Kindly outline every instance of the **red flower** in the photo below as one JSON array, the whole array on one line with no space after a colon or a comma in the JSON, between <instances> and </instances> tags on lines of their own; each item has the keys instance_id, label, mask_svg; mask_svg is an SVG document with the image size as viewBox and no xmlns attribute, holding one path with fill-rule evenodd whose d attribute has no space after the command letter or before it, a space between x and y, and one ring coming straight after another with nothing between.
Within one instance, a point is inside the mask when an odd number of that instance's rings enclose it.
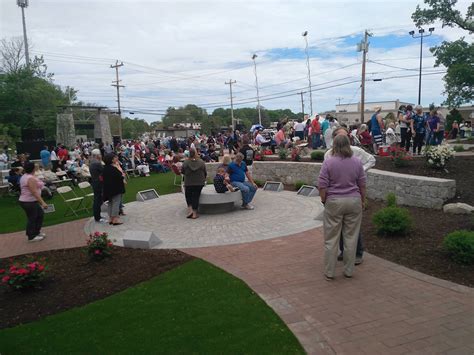
<instances>
[{"instance_id":1,"label":"red flower","mask_svg":"<svg viewBox=\"0 0 474 355\"><path fill-rule=\"evenodd\" d=\"M31 271L34 271L36 269L37 265L37 264L38 263L34 262L26 265L28 266L26 267L30 268Z\"/></svg>"},{"instance_id":2,"label":"red flower","mask_svg":"<svg viewBox=\"0 0 474 355\"><path fill-rule=\"evenodd\" d=\"M5 269L0 269L0 274L1 274L5 273Z\"/></svg>"},{"instance_id":3,"label":"red flower","mask_svg":"<svg viewBox=\"0 0 474 355\"><path fill-rule=\"evenodd\" d=\"M10 276L5 276L2 278L2 282L4 283L6 283L10 280Z\"/></svg>"},{"instance_id":4,"label":"red flower","mask_svg":"<svg viewBox=\"0 0 474 355\"><path fill-rule=\"evenodd\" d=\"M94 234L94 236L98 237L102 234L100 232L96 231Z\"/></svg>"},{"instance_id":5,"label":"red flower","mask_svg":"<svg viewBox=\"0 0 474 355\"><path fill-rule=\"evenodd\" d=\"M101 253L102 252L98 249L96 249L95 252L96 255L100 255Z\"/></svg>"},{"instance_id":6,"label":"red flower","mask_svg":"<svg viewBox=\"0 0 474 355\"><path fill-rule=\"evenodd\" d=\"M18 269L17 273L20 275L27 275L29 272L30 271L24 268L20 268L22 269Z\"/></svg>"},{"instance_id":7,"label":"red flower","mask_svg":"<svg viewBox=\"0 0 474 355\"><path fill-rule=\"evenodd\" d=\"M40 272L44 270L45 268L45 266L41 265L38 266L38 271L40 271Z\"/></svg>"},{"instance_id":8,"label":"red flower","mask_svg":"<svg viewBox=\"0 0 474 355\"><path fill-rule=\"evenodd\" d=\"M15 272L17 269L18 268L14 265L10 266L9 272L10 271L11 272Z\"/></svg>"}]
</instances>

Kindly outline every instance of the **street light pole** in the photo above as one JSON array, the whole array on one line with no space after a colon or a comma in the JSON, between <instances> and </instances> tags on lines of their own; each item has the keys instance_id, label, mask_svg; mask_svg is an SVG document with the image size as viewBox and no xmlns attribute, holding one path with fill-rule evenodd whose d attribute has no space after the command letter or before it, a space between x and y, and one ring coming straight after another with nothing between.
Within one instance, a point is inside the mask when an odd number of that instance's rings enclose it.
<instances>
[{"instance_id":1,"label":"street light pole","mask_svg":"<svg viewBox=\"0 0 474 355\"><path fill-rule=\"evenodd\" d=\"M415 36L415 31L410 31L409 34L414 38L420 38L420 53L419 70L418 101L418 105L421 105L421 88L422 68L422 57L423 51L422 53L423 47L423 38L431 36L431 35L435 28L433 27L432 27L428 29L429 33L430 34L424 35L425 31L423 28L419 28L419 36Z\"/></svg>"},{"instance_id":2,"label":"street light pole","mask_svg":"<svg viewBox=\"0 0 474 355\"><path fill-rule=\"evenodd\" d=\"M257 73L256 60L254 60L258 57L255 53L252 57L252 59L254 63L254 71L256 84L257 96L257 105L259 122L260 126L262 124L261 121L261 111L260 104L259 89Z\"/></svg>"},{"instance_id":3,"label":"street light pole","mask_svg":"<svg viewBox=\"0 0 474 355\"><path fill-rule=\"evenodd\" d=\"M305 31L302 35L304 37L306 46L305 45L305 50L307 62L308 79L309 85L310 105L310 111L311 117L313 114L313 109L312 90L311 78L310 63L309 59L308 42L307 38L308 32L309 31Z\"/></svg>"},{"instance_id":4,"label":"street light pole","mask_svg":"<svg viewBox=\"0 0 474 355\"><path fill-rule=\"evenodd\" d=\"M22 14L23 33L25 50L25 56L26 64L28 67L30 63L29 56L28 43L27 38L26 25L25 14L24 10L29 4L29 0L17 0L17 5L21 8Z\"/></svg>"}]
</instances>

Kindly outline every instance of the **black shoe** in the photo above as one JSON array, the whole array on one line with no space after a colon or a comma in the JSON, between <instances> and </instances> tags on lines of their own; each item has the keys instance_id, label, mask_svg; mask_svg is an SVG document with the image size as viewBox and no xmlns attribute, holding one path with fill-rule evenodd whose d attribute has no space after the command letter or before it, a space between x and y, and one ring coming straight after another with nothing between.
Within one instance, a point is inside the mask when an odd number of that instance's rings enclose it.
<instances>
[{"instance_id":1,"label":"black shoe","mask_svg":"<svg viewBox=\"0 0 474 355\"><path fill-rule=\"evenodd\" d=\"M343 261L343 254L342 253L338 255L337 260L339 261Z\"/></svg>"}]
</instances>

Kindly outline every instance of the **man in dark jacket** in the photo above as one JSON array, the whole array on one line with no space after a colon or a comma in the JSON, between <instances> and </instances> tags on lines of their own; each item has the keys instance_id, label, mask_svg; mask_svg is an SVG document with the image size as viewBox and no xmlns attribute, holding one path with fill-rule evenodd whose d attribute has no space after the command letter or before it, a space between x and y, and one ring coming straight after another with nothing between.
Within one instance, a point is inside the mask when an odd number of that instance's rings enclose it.
<instances>
[{"instance_id":1,"label":"man in dark jacket","mask_svg":"<svg viewBox=\"0 0 474 355\"><path fill-rule=\"evenodd\" d=\"M101 157L101 153L99 149L93 149L91 156L91 160L89 168L91 176L91 184L93 191L94 195L93 208L94 220L99 223L107 222L101 216L101 206L103 202L103 195L102 197L103 189L102 178L103 166Z\"/></svg>"}]
</instances>

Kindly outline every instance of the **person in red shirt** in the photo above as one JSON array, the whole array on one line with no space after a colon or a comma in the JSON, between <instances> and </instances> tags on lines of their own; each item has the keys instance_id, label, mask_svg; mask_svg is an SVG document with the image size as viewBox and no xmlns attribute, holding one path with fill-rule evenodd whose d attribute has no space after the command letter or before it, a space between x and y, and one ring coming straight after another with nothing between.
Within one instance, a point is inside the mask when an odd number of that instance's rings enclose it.
<instances>
[{"instance_id":1,"label":"person in red shirt","mask_svg":"<svg viewBox=\"0 0 474 355\"><path fill-rule=\"evenodd\" d=\"M64 167L69 157L69 153L67 149L63 146L65 145L61 145L58 151L57 155L59 160L59 164L62 170L63 169L64 171Z\"/></svg>"},{"instance_id":2,"label":"person in red shirt","mask_svg":"<svg viewBox=\"0 0 474 355\"><path fill-rule=\"evenodd\" d=\"M321 144L320 135L321 137L321 126L319 122L319 115L316 115L314 119L313 119L311 123L312 131L312 135L311 139L312 143L312 148L315 149L319 148Z\"/></svg>"}]
</instances>

